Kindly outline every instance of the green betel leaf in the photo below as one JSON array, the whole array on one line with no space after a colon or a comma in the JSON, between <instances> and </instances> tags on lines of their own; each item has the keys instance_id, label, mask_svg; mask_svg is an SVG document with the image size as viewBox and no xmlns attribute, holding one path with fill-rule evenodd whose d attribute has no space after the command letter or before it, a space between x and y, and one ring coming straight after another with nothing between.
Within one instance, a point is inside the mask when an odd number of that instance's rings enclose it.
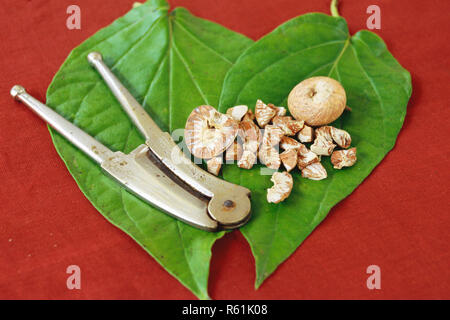
<instances>
[{"instance_id":1,"label":"green betel leaf","mask_svg":"<svg viewBox=\"0 0 450 320\"><path fill-rule=\"evenodd\" d=\"M353 167L340 170L333 169L329 157L324 157L322 161L328 173L328 178L319 182L301 178L299 170L292 172L294 185L290 198L279 204L267 204L265 190L271 186L270 176L260 174L259 166L249 171L228 165L224 171L224 178L252 189L252 220L241 230L251 247L256 263L256 288L260 285L302 242L326 216L332 207L347 196L362 182L393 147L404 120L407 105L411 92L410 74L395 60L380 37L368 31L361 31L350 38L346 22L343 18L314 13L295 18L283 24L248 48L227 74L220 102L221 112L232 105L243 104L253 106L258 98L263 101L286 106L287 97L292 88L301 81L312 76L329 76L341 82L347 92L347 102L353 112L345 112L333 125L347 130L352 136L352 146L357 147L358 162Z\"/></svg>"},{"instance_id":2,"label":"green betel leaf","mask_svg":"<svg viewBox=\"0 0 450 320\"><path fill-rule=\"evenodd\" d=\"M87 64L86 55L92 51L101 51L106 63L148 112L163 130L173 131L178 128L184 128L185 122L192 109L201 104L217 105L225 75L237 58L252 41L245 37L216 24L194 17L186 9L178 8L169 14L167 1L153 0L136 7L107 27L98 32L78 47L73 50L56 75L47 92L47 104L61 114L114 151L129 152L144 141L97 72ZM210 233L193 228L153 208L126 191L111 179L103 174L101 168L52 129L51 134L57 150L82 191L92 203L108 220L133 238L169 272L201 299L208 299L207 286L212 245L224 233Z\"/></svg>"}]
</instances>

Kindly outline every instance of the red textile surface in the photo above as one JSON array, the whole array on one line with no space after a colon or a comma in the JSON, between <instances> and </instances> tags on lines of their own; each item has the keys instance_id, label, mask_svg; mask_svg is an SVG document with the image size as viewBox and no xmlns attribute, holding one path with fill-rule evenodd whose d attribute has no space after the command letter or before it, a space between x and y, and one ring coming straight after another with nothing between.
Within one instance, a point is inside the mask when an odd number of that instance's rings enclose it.
<instances>
[{"instance_id":1,"label":"red textile surface","mask_svg":"<svg viewBox=\"0 0 450 320\"><path fill-rule=\"evenodd\" d=\"M450 53L448 40L450 1L374 0L350 1L342 1L339 13L348 20L351 34L366 27L366 8L373 3L381 7L381 30L377 30L400 63L412 73L413 91L405 122L395 148L353 194L334 208L328 217L301 246L258 290L254 290L254 260L244 238L237 232L228 235L214 246L210 280L210 296L215 299L314 299L319 298L382 299L450 298L449 247L449 153L448 140L450 111L449 107ZM0 9L0 100L2 109L0 119L0 298L91 299L129 298L152 299L190 299L195 297L156 262L129 237L106 221L83 196L55 151L44 123L24 107L15 103L7 93L13 84L20 83L39 99L44 101L47 86L71 49L130 9L133 0L110 1L94 0L3 0ZM288 19L307 12L317 11L329 13L329 0L312 1L284 0L271 1L255 0L171 0L172 6L185 6L196 15L213 21L257 39ZM82 30L71 31L65 27L66 9L72 3L79 4L82 12ZM69 291L66 287L66 267L72 264L80 265L82 272L82 289ZM382 290L367 290L365 269L372 264L380 265L382 275Z\"/></svg>"}]
</instances>

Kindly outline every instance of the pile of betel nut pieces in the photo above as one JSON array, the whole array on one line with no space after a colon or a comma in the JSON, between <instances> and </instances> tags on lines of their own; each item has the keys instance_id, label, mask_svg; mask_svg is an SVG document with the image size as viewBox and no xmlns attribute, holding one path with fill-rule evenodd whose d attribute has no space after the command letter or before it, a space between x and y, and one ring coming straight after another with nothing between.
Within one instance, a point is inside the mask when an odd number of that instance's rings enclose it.
<instances>
[{"instance_id":1,"label":"pile of betel nut pieces","mask_svg":"<svg viewBox=\"0 0 450 320\"><path fill-rule=\"evenodd\" d=\"M271 203L279 203L290 195L293 185L293 179L290 173L296 166L301 172L301 176L313 180L321 180L327 178L327 171L321 163L321 156L331 156L331 163L336 170L352 166L356 161L356 148L350 148L351 138L349 132L327 125L341 116L345 109L351 110L346 104L346 92L338 81L328 77L312 77L301 82L293 88L288 97L288 106L291 116L286 116L287 109L257 100L254 112L245 105L230 107L224 115L211 106L203 105L193 110L187 121L184 134L187 147L194 156L205 160L210 173L218 175L224 162L231 163L236 161L240 168L251 169L259 158L260 162L269 168L275 170L270 180L275 184L267 190L267 201ZM286 171L278 171L282 165ZM310 144L309 150L305 143Z\"/></svg>"}]
</instances>

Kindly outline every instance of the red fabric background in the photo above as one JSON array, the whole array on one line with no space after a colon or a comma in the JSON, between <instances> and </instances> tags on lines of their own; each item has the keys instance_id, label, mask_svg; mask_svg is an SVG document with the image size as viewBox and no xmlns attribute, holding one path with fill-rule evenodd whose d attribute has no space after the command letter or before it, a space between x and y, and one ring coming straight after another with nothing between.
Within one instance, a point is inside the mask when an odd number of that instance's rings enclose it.
<instances>
[{"instance_id":1,"label":"red fabric background","mask_svg":"<svg viewBox=\"0 0 450 320\"><path fill-rule=\"evenodd\" d=\"M448 36L450 29L450 1L374 0L347 1L342 1L339 12L348 20L351 34L365 27L368 5L377 4L381 7L382 29L375 32L383 37L391 51L403 66L412 72L413 91L404 126L395 148L354 193L334 208L328 217L304 243L258 290L254 290L254 260L244 238L237 232L228 235L214 246L209 288L211 297L217 299L305 299L309 298L392 299L450 298L449 213L449 86L450 54ZM55 151L44 123L28 110L11 99L8 92L13 84L20 83L39 99L44 100L46 89L55 73L73 47L129 10L134 1L70 0L3 0L0 9L0 93L0 288L0 298L91 299L129 298L162 299L190 299L195 297L173 278L130 238L107 222L83 196ZM185 6L196 15L219 23L257 39L288 19L312 11L329 12L329 0L302 1L292 0L263 1L259 0L171 0L172 6ZM82 9L82 30L70 31L65 26L67 5L77 3ZM66 267L72 264L80 265L82 272L82 289L70 291L66 288ZM380 265L382 274L382 289L371 291L366 288L366 267L372 264Z\"/></svg>"}]
</instances>

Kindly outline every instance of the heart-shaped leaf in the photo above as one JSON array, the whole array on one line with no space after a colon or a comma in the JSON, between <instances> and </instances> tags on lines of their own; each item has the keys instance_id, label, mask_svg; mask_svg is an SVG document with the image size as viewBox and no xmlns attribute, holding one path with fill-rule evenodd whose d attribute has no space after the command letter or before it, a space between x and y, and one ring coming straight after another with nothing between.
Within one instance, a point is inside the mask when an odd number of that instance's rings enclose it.
<instances>
[{"instance_id":1,"label":"heart-shaped leaf","mask_svg":"<svg viewBox=\"0 0 450 320\"><path fill-rule=\"evenodd\" d=\"M327 215L330 209L354 190L393 147L404 120L407 105L411 92L410 74L392 57L381 38L368 31L361 31L353 36L349 35L346 22L343 18L314 13L295 18L280 26L247 49L228 73L224 85L220 102L221 111L232 105L241 104L254 105L257 98L279 105L285 105L289 92L299 81L314 76L330 76L340 81L346 90L348 103L353 111L344 113L333 125L348 130L358 151L358 161L355 166L341 170L334 170L328 157L321 160L327 170L328 178L321 181L313 181L301 178L299 172L293 172L294 187L289 198L280 204L267 204L265 189L271 186L270 177L261 175L258 167L248 171L229 166L224 171L224 178L252 189L252 220L241 230L251 247L256 263L256 288L260 285L302 242Z\"/></svg>"},{"instance_id":2,"label":"heart-shaped leaf","mask_svg":"<svg viewBox=\"0 0 450 320\"><path fill-rule=\"evenodd\" d=\"M47 104L68 119L113 150L129 152L144 141L96 71L87 64L86 55L92 51L101 51L106 63L150 114L162 129L171 131L178 128L183 128L187 117L194 107L203 104L217 105L225 75L236 59L252 41L219 25L195 17L181 7L168 14L168 3L163 0L153 0L135 8L109 26L101 30L72 51L53 80L47 92ZM210 233L193 228L151 207L126 191L115 182L103 174L99 166L51 129L52 137L57 150L84 194L107 219L132 237L170 273L200 298L208 298L207 285L212 244L224 233Z\"/></svg>"}]
</instances>

